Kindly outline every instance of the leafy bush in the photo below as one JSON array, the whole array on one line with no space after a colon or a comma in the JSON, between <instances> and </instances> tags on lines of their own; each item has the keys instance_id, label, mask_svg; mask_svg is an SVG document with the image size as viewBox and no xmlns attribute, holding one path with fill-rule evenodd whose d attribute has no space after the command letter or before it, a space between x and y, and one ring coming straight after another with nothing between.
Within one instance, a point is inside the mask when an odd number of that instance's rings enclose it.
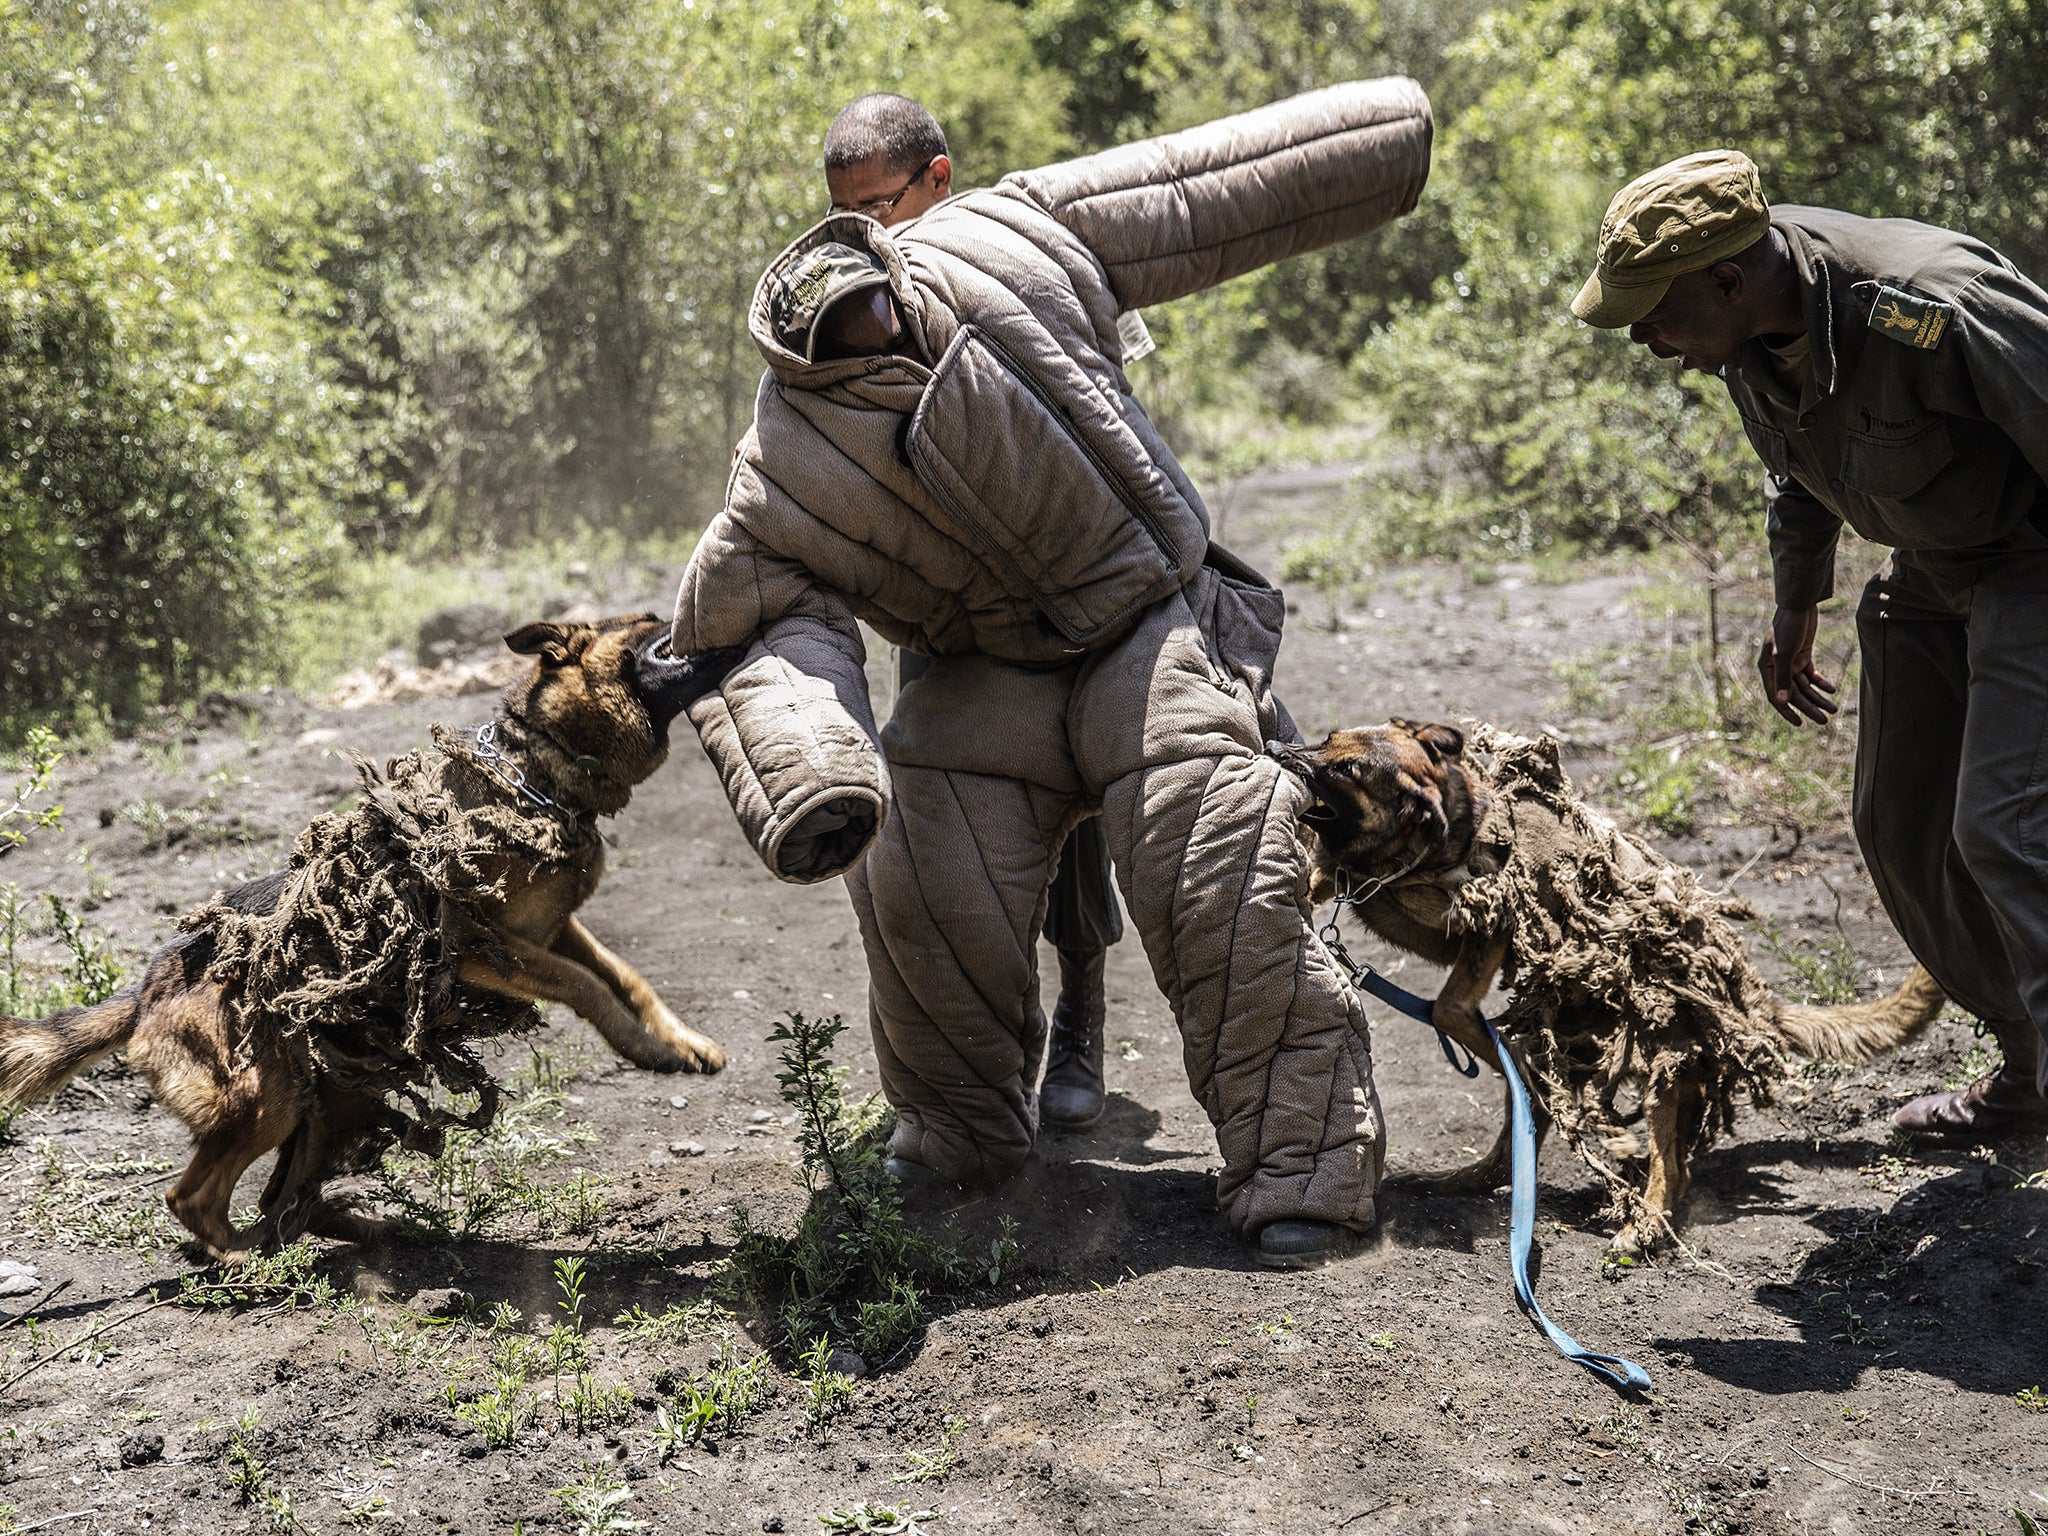
<instances>
[{"instance_id":1,"label":"leafy bush","mask_svg":"<svg viewBox=\"0 0 2048 1536\"><path fill-rule=\"evenodd\" d=\"M132 64L98 30L0 4L0 309L0 419L7 423L0 496L0 725L55 710L133 718L145 704L192 691L204 676L266 661L280 617L339 546L334 506L360 493L359 432L303 296L245 257L238 189L207 165L137 167L136 146L117 130L119 88ZM137 22L125 6L84 7L101 21Z\"/></svg>"},{"instance_id":2,"label":"leafy bush","mask_svg":"<svg viewBox=\"0 0 2048 1536\"><path fill-rule=\"evenodd\" d=\"M15 1017L40 1017L66 1007L95 1004L114 994L122 972L105 937L97 933L55 893L45 893L42 904L24 900L16 883L0 883L0 1014ZM54 734L43 728L29 730L20 763L21 777L0 801L0 855L21 846L33 831L60 828L64 811L61 805L35 803L49 791L61 754ZM24 940L54 938L64 957L55 967L24 951ZM12 1110L0 1118L0 1134L14 1115ZM44 922L38 922L37 906L44 908Z\"/></svg>"},{"instance_id":3,"label":"leafy bush","mask_svg":"<svg viewBox=\"0 0 2048 1536\"><path fill-rule=\"evenodd\" d=\"M1363 547L1385 560L1447 554L1529 555L1561 545L1599 550L1645 547L1665 536L1690 537L1726 516L1726 503L1754 496L1762 478L1719 381L1679 376L1645 352L1579 325L1566 310L1577 268L1527 254L1498 231L1477 232L1467 265L1439 282L1434 303L1377 338L1361 353L1358 367L1366 392L1383 406L1393 430L1421 450L1413 464L1362 486L1354 505Z\"/></svg>"},{"instance_id":4,"label":"leafy bush","mask_svg":"<svg viewBox=\"0 0 2048 1536\"><path fill-rule=\"evenodd\" d=\"M420 383L429 426L419 487L443 528L532 536L582 516L647 532L707 511L750 414L763 364L746 332L746 305L766 261L824 213L822 135L839 106L870 89L896 89L924 98L947 125L964 185L981 183L1061 149L1060 84L1031 65L1018 15L999 0L964 0L941 11L898 0L702 0L623 6L603 0L450 0L427 9L425 53L455 86L465 117L452 137L448 197L461 207L462 233L429 283L432 302L398 312L397 346Z\"/></svg>"},{"instance_id":5,"label":"leafy bush","mask_svg":"<svg viewBox=\"0 0 2048 1536\"><path fill-rule=\"evenodd\" d=\"M834 1344L845 1343L879 1366L922 1330L927 1320L926 1298L995 1284L1016 1254L1008 1223L981 1255L971 1255L949 1236L935 1240L905 1219L895 1179L885 1169L886 1113L872 1100L850 1105L844 1098L845 1069L831 1063L831 1047L846 1026L840 1016L817 1020L794 1012L768 1036L779 1047L781 1097L797 1113L805 1184L812 1197L792 1236L761 1229L743 1207L735 1220L735 1240L724 1281L736 1299L766 1319L778 1348L822 1362Z\"/></svg>"},{"instance_id":6,"label":"leafy bush","mask_svg":"<svg viewBox=\"0 0 2048 1536\"><path fill-rule=\"evenodd\" d=\"M834 109L859 91L889 84L925 96L950 124L965 178L984 180L1063 150L1063 85L1032 62L1021 16L1001 0L965 0L943 12L896 0L690 0L620 8L587 0L286 0L254 10L234 0L156 7L142 0L0 1L0 605L0 738L40 719L127 720L218 675L278 675L307 596L324 594L349 548L400 548L424 519L444 550L569 533L588 523L643 535L702 520L750 407L761 364L745 334L745 305L762 264L824 209L819 145Z\"/></svg>"},{"instance_id":7,"label":"leafy bush","mask_svg":"<svg viewBox=\"0 0 2048 1536\"><path fill-rule=\"evenodd\" d=\"M1322 425L1336 417L1346 384L1342 369L1332 360L1278 338L1269 343L1252 370L1254 387L1270 408L1286 421L1306 425Z\"/></svg>"}]
</instances>

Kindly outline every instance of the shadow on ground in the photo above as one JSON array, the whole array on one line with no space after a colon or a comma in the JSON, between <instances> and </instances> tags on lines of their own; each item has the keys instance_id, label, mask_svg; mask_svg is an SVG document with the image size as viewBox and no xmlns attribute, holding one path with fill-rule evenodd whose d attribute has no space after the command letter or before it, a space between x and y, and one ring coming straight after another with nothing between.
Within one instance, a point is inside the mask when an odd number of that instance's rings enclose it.
<instances>
[{"instance_id":1,"label":"shadow on ground","mask_svg":"<svg viewBox=\"0 0 2048 1536\"><path fill-rule=\"evenodd\" d=\"M2016 1187L2010 1169L1970 1162L1917 1185L1890 1204L1801 1209L1825 1241L1807 1253L1792 1279L1756 1286L1753 1301L1797 1330L1798 1338L1660 1338L1659 1346L1688 1358L1695 1369L1734 1386L1770 1395L1848 1391L1873 1367L1921 1372L1964 1389L2009 1397L2048 1376L2048 1361L2015 1348L1996 1318L2037 1314L2048 1295L2048 1259L2033 1236L2048 1224L2048 1189Z\"/></svg>"}]
</instances>

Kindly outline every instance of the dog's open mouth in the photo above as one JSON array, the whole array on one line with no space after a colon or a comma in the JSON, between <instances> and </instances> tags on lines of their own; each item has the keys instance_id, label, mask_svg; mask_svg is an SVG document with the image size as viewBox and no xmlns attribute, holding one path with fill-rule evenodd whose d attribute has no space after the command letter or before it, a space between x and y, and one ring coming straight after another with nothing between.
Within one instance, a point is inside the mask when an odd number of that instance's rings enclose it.
<instances>
[{"instance_id":1,"label":"dog's open mouth","mask_svg":"<svg viewBox=\"0 0 2048 1536\"><path fill-rule=\"evenodd\" d=\"M1302 780L1317 798L1302 814L1302 819L1312 826L1325 827L1334 825L1338 818L1336 810L1321 798L1317 790L1315 774L1317 763L1304 746L1269 739L1265 744L1265 754Z\"/></svg>"},{"instance_id":2,"label":"dog's open mouth","mask_svg":"<svg viewBox=\"0 0 2048 1536\"><path fill-rule=\"evenodd\" d=\"M678 657L672 653L670 631L664 626L635 649L634 687L648 711L658 741L665 745L668 725L701 697L717 690L744 655L743 648L729 647Z\"/></svg>"}]
</instances>

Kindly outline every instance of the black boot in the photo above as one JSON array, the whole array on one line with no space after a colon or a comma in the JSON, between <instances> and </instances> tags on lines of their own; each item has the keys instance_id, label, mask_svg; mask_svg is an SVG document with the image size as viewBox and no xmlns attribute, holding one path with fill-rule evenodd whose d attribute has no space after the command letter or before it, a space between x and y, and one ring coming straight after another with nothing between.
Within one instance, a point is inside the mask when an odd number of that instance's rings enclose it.
<instances>
[{"instance_id":1,"label":"black boot","mask_svg":"<svg viewBox=\"0 0 2048 1536\"><path fill-rule=\"evenodd\" d=\"M1256 1261L1267 1267L1293 1269L1315 1268L1355 1253L1361 1244L1359 1234L1334 1222L1310 1218L1283 1218L1267 1223L1258 1230L1251 1240Z\"/></svg>"},{"instance_id":2,"label":"black boot","mask_svg":"<svg viewBox=\"0 0 2048 1536\"><path fill-rule=\"evenodd\" d=\"M1080 1129L1091 1125L1103 1115L1106 1099L1103 1065L1103 1032L1105 1013L1104 974L1106 947L1057 950L1062 985L1051 1023L1050 1057L1040 1096L1041 1123L1056 1129Z\"/></svg>"},{"instance_id":3,"label":"black boot","mask_svg":"<svg viewBox=\"0 0 2048 1536\"><path fill-rule=\"evenodd\" d=\"M1910 1137L1960 1144L1989 1144L2020 1131L2048 1128L2048 1102L2036 1088L2036 1065L2040 1050L2039 1034L2030 1020L1992 1022L1988 1027L2002 1049L2004 1060L1995 1071L1962 1089L1922 1096L1906 1103L1895 1112L1894 1123Z\"/></svg>"}]
</instances>

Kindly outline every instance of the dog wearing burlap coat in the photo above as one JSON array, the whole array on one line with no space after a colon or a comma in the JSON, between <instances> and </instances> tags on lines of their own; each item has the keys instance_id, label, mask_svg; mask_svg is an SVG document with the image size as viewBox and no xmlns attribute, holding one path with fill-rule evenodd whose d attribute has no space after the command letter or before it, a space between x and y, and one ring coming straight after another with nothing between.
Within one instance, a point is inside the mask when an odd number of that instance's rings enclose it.
<instances>
[{"instance_id":1,"label":"dog wearing burlap coat","mask_svg":"<svg viewBox=\"0 0 2048 1536\"><path fill-rule=\"evenodd\" d=\"M0 1019L0 1105L37 1101L119 1048L196 1137L192 1161L166 1197L172 1212L212 1257L233 1261L311 1230L348 1238L374 1235L377 1226L322 1191L329 1179L370 1170L392 1146L433 1155L449 1128L482 1129L496 1114L497 1087L474 1049L478 1040L538 1026L538 1004L561 1002L586 1019L625 1058L654 1071L717 1071L725 1061L718 1043L674 1017L641 975L591 935L574 914L596 890L606 862L597 817L616 813L665 758L670 720L725 676L737 652L678 659L666 653L666 624L642 614L592 625L528 624L506 638L536 665L504 692L494 718L470 733L435 727L435 749L394 758L382 772L358 758L360 793L354 806L316 819L297 839L289 869L244 884L183 920L180 935L152 956L140 981L103 1002L39 1020ZM242 1173L273 1149L278 1153L251 1229L236 1229L228 1208ZM472 1109L451 1109L452 1095L475 1097Z\"/></svg>"},{"instance_id":2,"label":"dog wearing burlap coat","mask_svg":"<svg viewBox=\"0 0 2048 1536\"><path fill-rule=\"evenodd\" d=\"M1739 1105L1769 1103L1788 1076L1788 1056L1864 1061L1909 1041L1937 1017L1946 998L1918 965L1894 994L1870 1003L1826 1008L1789 1005L1757 973L1734 921L1756 915L1741 899L1713 891L1576 796L1551 737L1525 738L1487 726L1395 722L1334 733L1315 748L1272 742L1268 748L1316 797L1301 826L1315 869L1311 900L1341 899L1358 920L1384 940L1450 971L1432 1007L1432 1022L1481 1061L1500 1066L1478 1008L1497 980L1508 988L1508 1007L1492 1021L1530 1083L1540 1138L1553 1124L1609 1187L1616 1250L1638 1256L1669 1236L1690 1182L1690 1163L1731 1127ZM1470 1167L1416 1181L1440 1193L1496 1189L1509 1175L1509 1131L1505 1124L1493 1149Z\"/></svg>"}]
</instances>

